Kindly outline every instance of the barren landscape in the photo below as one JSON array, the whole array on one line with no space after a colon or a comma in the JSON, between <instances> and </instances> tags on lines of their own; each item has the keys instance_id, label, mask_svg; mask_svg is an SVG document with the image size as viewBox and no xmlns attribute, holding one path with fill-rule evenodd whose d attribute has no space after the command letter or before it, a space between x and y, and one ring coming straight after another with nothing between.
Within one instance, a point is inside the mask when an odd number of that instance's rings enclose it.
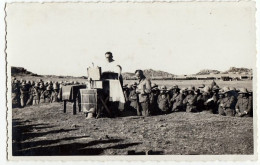
<instances>
[{"instance_id":1,"label":"barren landscape","mask_svg":"<svg viewBox=\"0 0 260 165\"><path fill-rule=\"evenodd\" d=\"M253 154L253 118L248 118L226 117L216 115L201 113L189 113L181 112L164 115L145 117L132 116L112 118L87 119L83 113L78 111L76 115L72 115L72 104L68 103L67 113L63 113L63 103L51 103L49 104L42 104L35 106L30 106L20 109L16 108L12 110L13 155L19 156L68 155L130 155L134 154L138 155L151 154L172 154L176 155L185 154L191 155L202 154L208 155L233 154ZM221 87L226 86L234 86L238 88L244 86L252 90L252 81L224 82L220 81L216 83ZM178 83L183 86L205 84L209 84L213 81L186 81L180 82L162 81L156 83L169 85Z\"/></svg>"}]
</instances>

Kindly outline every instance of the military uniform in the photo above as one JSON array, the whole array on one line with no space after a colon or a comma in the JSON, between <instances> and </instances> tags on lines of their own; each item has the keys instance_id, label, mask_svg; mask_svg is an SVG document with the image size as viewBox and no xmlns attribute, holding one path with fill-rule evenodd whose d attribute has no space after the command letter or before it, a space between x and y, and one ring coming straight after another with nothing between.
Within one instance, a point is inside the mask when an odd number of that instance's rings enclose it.
<instances>
[{"instance_id":1,"label":"military uniform","mask_svg":"<svg viewBox=\"0 0 260 165\"><path fill-rule=\"evenodd\" d=\"M248 97L242 97L240 98L239 98L236 104L235 109L236 107L236 112L237 112L236 116L245 117L253 117L251 116L252 112L251 112L253 108L252 107L252 99L251 99ZM238 114L241 113L241 115Z\"/></svg>"},{"instance_id":2,"label":"military uniform","mask_svg":"<svg viewBox=\"0 0 260 165\"><path fill-rule=\"evenodd\" d=\"M12 96L11 94L12 98L12 108L20 107L20 89L17 81L15 80L13 81L16 81L12 83Z\"/></svg>"},{"instance_id":3,"label":"military uniform","mask_svg":"<svg viewBox=\"0 0 260 165\"><path fill-rule=\"evenodd\" d=\"M52 91L51 96L51 102L58 102L59 101L58 96L59 94L57 90L53 90L55 91Z\"/></svg>"},{"instance_id":4,"label":"military uniform","mask_svg":"<svg viewBox=\"0 0 260 165\"><path fill-rule=\"evenodd\" d=\"M197 96L194 94L188 94L184 100L183 101L183 102L186 106L186 112L197 112L197 108L196 106L197 100Z\"/></svg>"},{"instance_id":5,"label":"military uniform","mask_svg":"<svg viewBox=\"0 0 260 165\"><path fill-rule=\"evenodd\" d=\"M172 111L175 112L184 110L183 109L183 100L184 98L182 93L176 92L178 93L175 93L170 101L173 103L172 107Z\"/></svg>"},{"instance_id":6,"label":"military uniform","mask_svg":"<svg viewBox=\"0 0 260 165\"><path fill-rule=\"evenodd\" d=\"M21 93L20 97L20 101L21 107L27 106L26 105L28 98L28 92L29 94L28 86L26 86L26 85L23 81L23 83L20 89L20 95Z\"/></svg>"},{"instance_id":7,"label":"military uniform","mask_svg":"<svg viewBox=\"0 0 260 165\"><path fill-rule=\"evenodd\" d=\"M50 103L51 101L51 91L49 90L45 90L41 95L41 104L44 98L44 103Z\"/></svg>"},{"instance_id":8,"label":"military uniform","mask_svg":"<svg viewBox=\"0 0 260 165\"><path fill-rule=\"evenodd\" d=\"M136 90L138 94L138 99L139 109L138 107L139 112L137 112L143 115L141 116L150 116L149 103L150 103L149 99L149 95L151 92L151 84L150 80L146 79L148 78L143 77L139 82L139 83Z\"/></svg>"},{"instance_id":9,"label":"military uniform","mask_svg":"<svg viewBox=\"0 0 260 165\"><path fill-rule=\"evenodd\" d=\"M158 107L161 113L165 114L169 113L170 109L170 98L168 93L161 93L158 97L157 101L158 105Z\"/></svg>"},{"instance_id":10,"label":"military uniform","mask_svg":"<svg viewBox=\"0 0 260 165\"><path fill-rule=\"evenodd\" d=\"M159 91L156 85L152 88L152 90L149 97L151 98L149 98L150 100L150 109L149 107L151 115L155 115L159 113L158 103L157 103L159 92Z\"/></svg>"},{"instance_id":11,"label":"military uniform","mask_svg":"<svg viewBox=\"0 0 260 165\"><path fill-rule=\"evenodd\" d=\"M31 104L35 105L38 105L39 103L40 98L40 94L37 88L35 88L37 87L33 88L32 95L33 99L33 103Z\"/></svg>"},{"instance_id":12,"label":"military uniform","mask_svg":"<svg viewBox=\"0 0 260 165\"><path fill-rule=\"evenodd\" d=\"M234 116L235 106L235 100L234 96L229 96L224 98L223 98L220 104L221 108L223 108L223 115L228 116Z\"/></svg>"}]
</instances>

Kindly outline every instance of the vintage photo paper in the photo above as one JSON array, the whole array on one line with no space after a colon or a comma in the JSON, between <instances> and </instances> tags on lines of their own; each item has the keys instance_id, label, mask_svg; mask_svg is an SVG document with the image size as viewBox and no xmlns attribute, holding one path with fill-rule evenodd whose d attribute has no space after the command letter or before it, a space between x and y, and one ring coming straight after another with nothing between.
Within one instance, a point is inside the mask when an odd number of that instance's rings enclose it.
<instances>
[{"instance_id":1,"label":"vintage photo paper","mask_svg":"<svg viewBox=\"0 0 260 165\"><path fill-rule=\"evenodd\" d=\"M256 104L256 36L255 17L256 9L254 1L227 2L118 2L106 3L84 2L12 3L6 3L5 11L6 35L6 44L8 119L8 160L14 160L183 160L187 161L200 160L234 160L238 161L257 160L257 145Z\"/></svg>"}]
</instances>

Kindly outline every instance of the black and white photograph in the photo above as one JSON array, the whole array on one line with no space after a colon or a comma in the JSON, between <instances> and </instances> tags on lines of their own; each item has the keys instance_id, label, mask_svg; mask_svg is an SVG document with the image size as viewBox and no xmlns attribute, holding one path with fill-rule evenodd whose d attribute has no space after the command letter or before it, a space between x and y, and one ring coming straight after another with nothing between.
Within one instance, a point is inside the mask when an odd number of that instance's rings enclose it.
<instances>
[{"instance_id":1,"label":"black and white photograph","mask_svg":"<svg viewBox=\"0 0 260 165\"><path fill-rule=\"evenodd\" d=\"M71 159L76 156L90 160L102 160L111 155L110 159L127 160L131 159L142 160L156 160L162 156L167 156L172 159L180 159L190 155L192 160L198 157L202 160L212 156L212 160L253 160L257 159L256 90L256 34L255 17L256 9L254 1L234 1L232 2L164 2L143 3L127 2L98 3L70 2L22 3L18 2L6 3L6 51L8 126L8 159L13 160L32 159L47 160L53 157L58 160Z\"/></svg>"}]
</instances>

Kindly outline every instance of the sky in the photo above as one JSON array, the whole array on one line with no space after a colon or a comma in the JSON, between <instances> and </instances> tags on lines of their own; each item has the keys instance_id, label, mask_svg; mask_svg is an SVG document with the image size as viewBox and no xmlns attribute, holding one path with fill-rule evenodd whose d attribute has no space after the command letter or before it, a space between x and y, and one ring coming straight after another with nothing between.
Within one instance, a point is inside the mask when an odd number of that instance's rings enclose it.
<instances>
[{"instance_id":1,"label":"sky","mask_svg":"<svg viewBox=\"0 0 260 165\"><path fill-rule=\"evenodd\" d=\"M19 66L38 74L55 75L87 76L87 68L93 62L97 64L105 60L105 52L112 51L115 60L122 66L124 72L133 72L137 69L149 69L160 70L175 74L193 74L203 69L216 69L224 72L232 66L254 68L256 59L255 30L254 17L255 11L254 2L204 2L148 3L35 3L14 3L8 4L6 9L7 35L7 61L9 66Z\"/></svg>"}]
</instances>

